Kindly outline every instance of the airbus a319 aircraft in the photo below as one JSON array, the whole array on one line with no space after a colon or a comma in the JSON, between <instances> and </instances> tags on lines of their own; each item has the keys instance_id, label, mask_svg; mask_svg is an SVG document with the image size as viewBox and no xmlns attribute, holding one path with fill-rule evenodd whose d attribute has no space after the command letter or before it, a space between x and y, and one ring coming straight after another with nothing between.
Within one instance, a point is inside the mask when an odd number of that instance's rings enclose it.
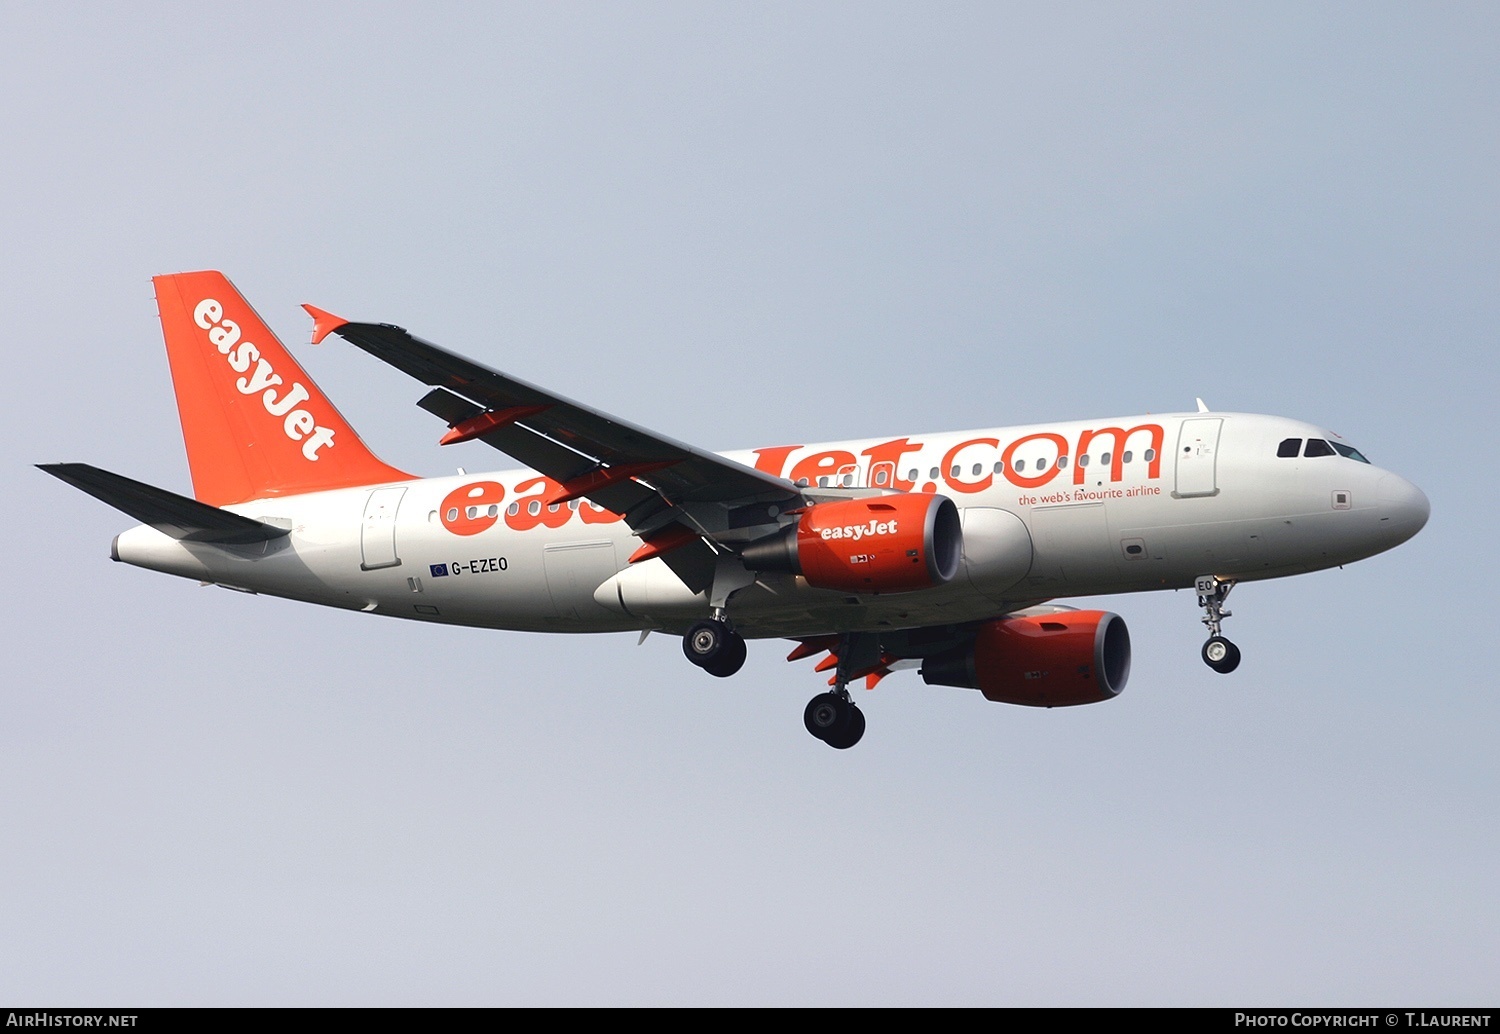
<instances>
[{"instance_id":1,"label":"airbus a319 aircraft","mask_svg":"<svg viewBox=\"0 0 1500 1034\"><path fill-rule=\"evenodd\" d=\"M990 701L1049 707L1108 701L1124 689L1132 660L1128 629L1119 615L1049 603L1056 598L1193 587L1209 633L1201 657L1217 673L1235 670L1241 652L1221 634L1225 600L1237 582L1305 573L1363 559L1398 545L1424 527L1430 503L1410 481L1375 466L1336 433L1279 416L1199 411L708 453L441 349L389 324L351 322L309 305L315 344L333 333L430 387L418 404L447 424L443 445L478 439L528 468L504 473L419 479L378 460L226 278L211 271L155 277L155 289L190 466L194 499L77 462L41 468L143 522L114 538L112 559L229 588L420 621L529 631L681 634L686 659L713 676L732 676L746 661L746 639L793 639L789 660L817 657L830 685L805 707L805 728L835 749L861 739L866 721L849 690L914 667L926 683L977 689Z\"/></svg>"}]
</instances>

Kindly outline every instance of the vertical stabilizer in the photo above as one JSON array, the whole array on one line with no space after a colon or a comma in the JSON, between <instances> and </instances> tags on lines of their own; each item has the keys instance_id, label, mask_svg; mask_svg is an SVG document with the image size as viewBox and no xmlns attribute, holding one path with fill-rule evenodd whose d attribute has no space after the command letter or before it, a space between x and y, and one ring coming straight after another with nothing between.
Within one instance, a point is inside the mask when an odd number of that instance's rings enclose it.
<instances>
[{"instance_id":1,"label":"vertical stabilizer","mask_svg":"<svg viewBox=\"0 0 1500 1034\"><path fill-rule=\"evenodd\" d=\"M216 506L274 496L413 479L375 457L222 272L204 271L153 277L196 499Z\"/></svg>"}]
</instances>

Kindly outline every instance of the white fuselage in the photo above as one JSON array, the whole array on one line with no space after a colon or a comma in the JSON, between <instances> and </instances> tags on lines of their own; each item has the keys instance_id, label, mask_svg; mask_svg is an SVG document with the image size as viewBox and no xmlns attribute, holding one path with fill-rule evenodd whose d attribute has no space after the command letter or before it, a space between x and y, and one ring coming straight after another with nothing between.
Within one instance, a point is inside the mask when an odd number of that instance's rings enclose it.
<instances>
[{"instance_id":1,"label":"white fuselage","mask_svg":"<svg viewBox=\"0 0 1500 1034\"><path fill-rule=\"evenodd\" d=\"M733 597L728 609L739 631L752 638L976 621L1050 598L1185 587L1205 573L1242 581L1283 576L1351 562L1387 550L1417 533L1429 515L1426 497L1404 478L1345 455L1278 457L1278 445L1288 439L1337 439L1303 422L1252 414L1190 413L864 440L726 454L733 460L829 492L864 489L937 492L953 498L964 520L964 566L956 578L939 588L887 595L857 595L813 588L797 575L763 573ZM547 505L559 486L528 470L429 479L264 499L225 508L291 530L288 536L247 547L181 542L144 525L121 534L113 547L116 560L244 590L398 617L517 630L593 632L656 628L680 631L709 612L708 593L692 594L659 559L627 564L641 542L620 518L583 501Z\"/></svg>"}]
</instances>

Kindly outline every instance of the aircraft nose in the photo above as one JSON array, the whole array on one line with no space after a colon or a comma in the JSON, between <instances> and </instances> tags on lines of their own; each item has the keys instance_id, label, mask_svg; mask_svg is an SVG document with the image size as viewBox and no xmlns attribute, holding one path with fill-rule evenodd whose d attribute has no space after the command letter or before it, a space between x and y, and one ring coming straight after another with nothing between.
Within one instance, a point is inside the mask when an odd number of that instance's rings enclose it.
<instances>
[{"instance_id":1,"label":"aircraft nose","mask_svg":"<svg viewBox=\"0 0 1500 1034\"><path fill-rule=\"evenodd\" d=\"M1388 529L1396 544L1411 538L1425 525L1430 515L1430 502L1424 493L1412 483L1396 474L1387 474L1379 480L1378 491L1382 526Z\"/></svg>"}]
</instances>

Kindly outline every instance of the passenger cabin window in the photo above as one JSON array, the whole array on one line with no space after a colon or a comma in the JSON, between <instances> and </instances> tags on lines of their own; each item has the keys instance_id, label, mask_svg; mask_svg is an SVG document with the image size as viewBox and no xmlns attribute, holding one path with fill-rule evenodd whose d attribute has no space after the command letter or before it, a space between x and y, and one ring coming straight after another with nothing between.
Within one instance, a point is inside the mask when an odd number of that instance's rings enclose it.
<instances>
[{"instance_id":1,"label":"passenger cabin window","mask_svg":"<svg viewBox=\"0 0 1500 1034\"><path fill-rule=\"evenodd\" d=\"M1319 439L1308 439L1304 453L1304 457L1309 458L1332 456L1337 455L1327 441Z\"/></svg>"},{"instance_id":2,"label":"passenger cabin window","mask_svg":"<svg viewBox=\"0 0 1500 1034\"><path fill-rule=\"evenodd\" d=\"M1302 439L1298 438L1290 438L1282 441L1278 447L1277 452L1277 456L1281 458L1294 458L1298 456L1301 449Z\"/></svg>"}]
</instances>

